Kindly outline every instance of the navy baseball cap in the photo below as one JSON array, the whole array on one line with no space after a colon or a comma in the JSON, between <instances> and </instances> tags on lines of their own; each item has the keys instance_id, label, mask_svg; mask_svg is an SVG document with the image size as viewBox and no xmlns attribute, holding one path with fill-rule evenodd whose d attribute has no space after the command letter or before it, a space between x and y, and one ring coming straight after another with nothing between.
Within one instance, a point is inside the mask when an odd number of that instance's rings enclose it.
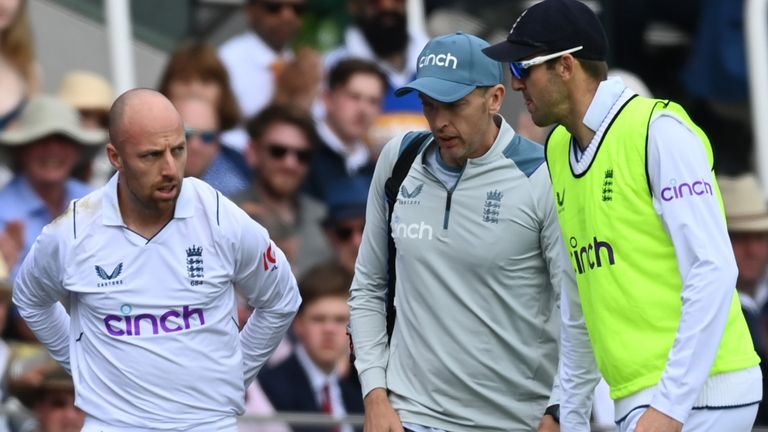
<instances>
[{"instance_id":1,"label":"navy baseball cap","mask_svg":"<svg viewBox=\"0 0 768 432\"><path fill-rule=\"evenodd\" d=\"M484 49L484 53L491 58L503 62L518 62L535 54L560 52L579 46L584 48L572 53L574 57L589 60L605 61L607 57L608 47L607 39L602 24L592 10L579 0L545 0L524 10L514 23L506 40Z\"/></svg>"},{"instance_id":2,"label":"navy baseball cap","mask_svg":"<svg viewBox=\"0 0 768 432\"><path fill-rule=\"evenodd\" d=\"M494 86L503 82L503 76L502 65L482 54L481 50L489 46L488 42L476 36L460 32L436 37L430 40L418 56L417 72L416 77L412 82L396 90L395 95L402 96L413 91L417 91L431 98L441 102L450 103L463 98L476 88Z\"/></svg>"}]
</instances>

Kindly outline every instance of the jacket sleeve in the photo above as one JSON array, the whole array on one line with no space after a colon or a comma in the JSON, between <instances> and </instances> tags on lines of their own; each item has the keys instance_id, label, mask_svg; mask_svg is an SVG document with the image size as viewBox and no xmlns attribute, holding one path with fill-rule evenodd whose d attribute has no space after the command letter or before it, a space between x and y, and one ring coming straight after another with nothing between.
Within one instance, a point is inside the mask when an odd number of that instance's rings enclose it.
<instances>
[{"instance_id":1,"label":"jacket sleeve","mask_svg":"<svg viewBox=\"0 0 768 432\"><path fill-rule=\"evenodd\" d=\"M366 223L356 265L349 301L351 314L350 329L356 358L355 365L359 373L364 398L374 388L387 388L385 374L389 353L386 330L387 258L387 205L385 195L385 183L391 174L395 162L399 154L399 147L403 137L397 137L389 142L382 151L375 170L368 196L366 212Z\"/></svg>"}]
</instances>

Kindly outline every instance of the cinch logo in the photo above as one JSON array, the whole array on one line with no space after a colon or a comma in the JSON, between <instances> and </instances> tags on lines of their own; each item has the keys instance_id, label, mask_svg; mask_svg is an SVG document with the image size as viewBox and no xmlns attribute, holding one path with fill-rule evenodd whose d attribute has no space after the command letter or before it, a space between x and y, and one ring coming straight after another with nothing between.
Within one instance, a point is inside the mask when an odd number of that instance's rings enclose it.
<instances>
[{"instance_id":1,"label":"cinch logo","mask_svg":"<svg viewBox=\"0 0 768 432\"><path fill-rule=\"evenodd\" d=\"M676 179L670 179L670 186L666 187L661 190L661 198L665 201L671 201L675 199L681 199L687 196L698 195L713 195L713 189L711 184L702 180L698 180L692 183L686 183L686 182L678 184Z\"/></svg>"},{"instance_id":2,"label":"cinch logo","mask_svg":"<svg viewBox=\"0 0 768 432\"><path fill-rule=\"evenodd\" d=\"M419 68L426 66L433 65L441 66L446 67L450 67L453 69L457 68L458 59L450 53L445 54L429 54L429 55L420 57L418 64Z\"/></svg>"},{"instance_id":3,"label":"cinch logo","mask_svg":"<svg viewBox=\"0 0 768 432\"><path fill-rule=\"evenodd\" d=\"M190 306L183 306L181 312L172 309L167 311L158 317L151 314L140 314L133 316L129 315L131 311L131 306L127 305L123 305L120 310L125 314L124 316L112 315L108 315L103 319L107 332L112 336L118 337L127 336L142 336L142 323L144 324L145 336L151 328L151 334L154 335L177 332L190 329L195 322L202 327L205 323L204 312L202 308L191 309ZM198 316L196 320L190 319L194 316Z\"/></svg>"},{"instance_id":4,"label":"cinch logo","mask_svg":"<svg viewBox=\"0 0 768 432\"><path fill-rule=\"evenodd\" d=\"M394 227L392 234L394 238L423 239L433 240L433 228L423 222L410 224L403 224L399 223L399 217L394 217Z\"/></svg>"},{"instance_id":5,"label":"cinch logo","mask_svg":"<svg viewBox=\"0 0 768 432\"><path fill-rule=\"evenodd\" d=\"M604 258L608 258L608 265L615 265L614 251L610 243L598 240L595 235L592 242L584 246L579 247L576 237L570 237L569 243L572 250L572 254L575 262L575 268L578 273L581 274L596 267L602 267Z\"/></svg>"}]
</instances>

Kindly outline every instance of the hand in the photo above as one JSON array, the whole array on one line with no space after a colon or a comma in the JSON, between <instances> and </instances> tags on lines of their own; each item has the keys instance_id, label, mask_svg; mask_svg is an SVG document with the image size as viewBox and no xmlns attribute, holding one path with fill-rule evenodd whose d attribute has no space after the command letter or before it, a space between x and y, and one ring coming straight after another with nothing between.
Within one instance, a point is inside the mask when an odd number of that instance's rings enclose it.
<instances>
[{"instance_id":1,"label":"hand","mask_svg":"<svg viewBox=\"0 0 768 432\"><path fill-rule=\"evenodd\" d=\"M404 432L400 418L389 402L385 389L381 388L376 388L367 394L364 400L365 419L364 424L364 432Z\"/></svg>"},{"instance_id":2,"label":"hand","mask_svg":"<svg viewBox=\"0 0 768 432\"><path fill-rule=\"evenodd\" d=\"M635 432L682 432L683 424L671 417L651 407L649 407L641 416L636 425Z\"/></svg>"},{"instance_id":3,"label":"hand","mask_svg":"<svg viewBox=\"0 0 768 432\"><path fill-rule=\"evenodd\" d=\"M541 420L538 428L538 432L560 432L560 426L554 419L551 415L544 415Z\"/></svg>"}]
</instances>

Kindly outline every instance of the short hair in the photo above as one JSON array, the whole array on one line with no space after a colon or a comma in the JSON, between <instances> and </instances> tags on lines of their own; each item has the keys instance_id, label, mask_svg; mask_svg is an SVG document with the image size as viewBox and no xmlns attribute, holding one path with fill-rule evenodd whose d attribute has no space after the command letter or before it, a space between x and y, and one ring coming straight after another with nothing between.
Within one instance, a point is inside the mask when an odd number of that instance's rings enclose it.
<instances>
[{"instance_id":1,"label":"short hair","mask_svg":"<svg viewBox=\"0 0 768 432\"><path fill-rule=\"evenodd\" d=\"M319 141L313 120L306 112L289 106L273 104L267 107L255 116L248 120L246 124L246 129L249 135L252 140L260 140L272 124L285 123L300 129L305 136L311 147L315 147Z\"/></svg>"},{"instance_id":2,"label":"short hair","mask_svg":"<svg viewBox=\"0 0 768 432\"><path fill-rule=\"evenodd\" d=\"M306 307L321 299L329 297L339 297L348 298L351 284L354 276L348 271L338 262L334 261L315 266L306 272L299 282L299 288L302 302L299 308L299 313Z\"/></svg>"},{"instance_id":3,"label":"short hair","mask_svg":"<svg viewBox=\"0 0 768 432\"><path fill-rule=\"evenodd\" d=\"M378 65L370 61L359 59L345 59L336 64L329 72L328 87L331 90L346 85L353 76L359 74L373 75L380 80L384 93L389 85L387 76Z\"/></svg>"},{"instance_id":4,"label":"short hair","mask_svg":"<svg viewBox=\"0 0 768 432\"><path fill-rule=\"evenodd\" d=\"M241 116L239 106L231 86L230 78L225 66L218 56L213 46L203 42L190 41L183 44L173 53L162 75L158 89L165 97L170 97L169 92L171 82L179 80L184 81L196 79L216 82L221 90L221 98L216 109L221 130L228 130L240 124Z\"/></svg>"}]
</instances>

